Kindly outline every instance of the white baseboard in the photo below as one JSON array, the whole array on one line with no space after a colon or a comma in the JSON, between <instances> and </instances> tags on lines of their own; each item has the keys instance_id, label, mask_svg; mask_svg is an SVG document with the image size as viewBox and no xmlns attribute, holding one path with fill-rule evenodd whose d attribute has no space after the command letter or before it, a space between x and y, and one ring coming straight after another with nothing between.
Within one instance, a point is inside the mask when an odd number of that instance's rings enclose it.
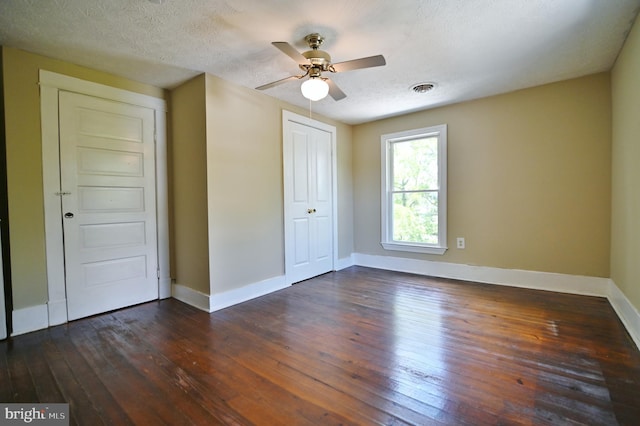
<instances>
[{"instance_id":1,"label":"white baseboard","mask_svg":"<svg viewBox=\"0 0 640 426\"><path fill-rule=\"evenodd\" d=\"M49 326L48 317L48 309L46 304L17 309L12 312L13 328L12 336L15 336L46 328Z\"/></svg>"},{"instance_id":2,"label":"white baseboard","mask_svg":"<svg viewBox=\"0 0 640 426\"><path fill-rule=\"evenodd\" d=\"M633 305L612 280L609 280L609 292L607 296L610 303L629 333L636 346L640 349L640 313Z\"/></svg>"},{"instance_id":3,"label":"white baseboard","mask_svg":"<svg viewBox=\"0 0 640 426\"><path fill-rule=\"evenodd\" d=\"M172 295L171 278L166 277L164 278L160 278L159 281L159 299L163 299L170 298Z\"/></svg>"},{"instance_id":4,"label":"white baseboard","mask_svg":"<svg viewBox=\"0 0 640 426\"><path fill-rule=\"evenodd\" d=\"M609 290L609 278L604 278L522 270L503 269L499 268L420 260L388 256L381 256L355 253L354 258L356 265L424 275L493 284L574 294L607 297Z\"/></svg>"},{"instance_id":5,"label":"white baseboard","mask_svg":"<svg viewBox=\"0 0 640 426\"><path fill-rule=\"evenodd\" d=\"M172 286L172 297L194 307L206 312L210 312L209 308L210 306L210 296L206 294L186 286L174 283Z\"/></svg>"},{"instance_id":6,"label":"white baseboard","mask_svg":"<svg viewBox=\"0 0 640 426\"><path fill-rule=\"evenodd\" d=\"M47 303L48 311L48 326L53 326L63 324L68 321L67 306L67 302L65 298L60 300L50 301Z\"/></svg>"},{"instance_id":7,"label":"white baseboard","mask_svg":"<svg viewBox=\"0 0 640 426\"><path fill-rule=\"evenodd\" d=\"M338 259L335 265L335 271L339 271L343 269L345 269L351 266L354 266L354 259L353 255L348 256L350 257Z\"/></svg>"},{"instance_id":8,"label":"white baseboard","mask_svg":"<svg viewBox=\"0 0 640 426\"><path fill-rule=\"evenodd\" d=\"M172 296L181 301L209 313L274 292L290 286L285 281L285 276L279 276L248 285L240 288L218 293L212 295L208 295L183 285L177 284L172 284Z\"/></svg>"},{"instance_id":9,"label":"white baseboard","mask_svg":"<svg viewBox=\"0 0 640 426\"><path fill-rule=\"evenodd\" d=\"M284 276L278 276L236 289L211 295L210 312L212 312L246 301L289 287L289 284L287 284Z\"/></svg>"}]
</instances>

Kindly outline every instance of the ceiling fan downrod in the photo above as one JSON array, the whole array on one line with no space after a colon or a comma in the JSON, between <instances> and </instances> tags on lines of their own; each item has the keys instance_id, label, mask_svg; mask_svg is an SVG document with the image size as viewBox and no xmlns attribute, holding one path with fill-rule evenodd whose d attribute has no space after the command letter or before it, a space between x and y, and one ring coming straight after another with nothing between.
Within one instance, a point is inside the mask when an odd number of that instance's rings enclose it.
<instances>
[{"instance_id":1,"label":"ceiling fan downrod","mask_svg":"<svg viewBox=\"0 0 640 426\"><path fill-rule=\"evenodd\" d=\"M311 49L316 50L318 49L320 45L324 42L324 37L317 33L313 33L306 36L305 40Z\"/></svg>"}]
</instances>

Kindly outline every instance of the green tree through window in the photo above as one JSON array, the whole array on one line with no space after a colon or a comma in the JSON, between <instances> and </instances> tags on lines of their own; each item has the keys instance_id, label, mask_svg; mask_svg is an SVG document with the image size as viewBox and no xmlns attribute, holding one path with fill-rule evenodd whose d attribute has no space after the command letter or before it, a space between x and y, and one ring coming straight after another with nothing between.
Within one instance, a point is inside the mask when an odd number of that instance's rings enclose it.
<instances>
[{"instance_id":1,"label":"green tree through window","mask_svg":"<svg viewBox=\"0 0 640 426\"><path fill-rule=\"evenodd\" d=\"M392 143L393 173L393 240L397 241L436 244L438 243L438 141L436 137L430 137L415 140L396 142Z\"/></svg>"}]
</instances>

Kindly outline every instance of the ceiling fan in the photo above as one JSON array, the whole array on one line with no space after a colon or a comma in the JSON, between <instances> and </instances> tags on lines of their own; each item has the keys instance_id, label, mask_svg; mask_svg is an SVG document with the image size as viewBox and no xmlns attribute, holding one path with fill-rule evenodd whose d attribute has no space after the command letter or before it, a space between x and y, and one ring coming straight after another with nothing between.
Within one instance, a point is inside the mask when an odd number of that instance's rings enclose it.
<instances>
[{"instance_id":1,"label":"ceiling fan","mask_svg":"<svg viewBox=\"0 0 640 426\"><path fill-rule=\"evenodd\" d=\"M264 90L292 80L298 80L309 77L301 86L302 95L313 101L322 99L328 94L336 101L343 99L347 96L337 85L328 78L322 76L322 72L344 72L359 69L386 65L385 57L379 55L352 60L332 64L330 55L319 48L325 39L318 33L306 35L305 39L311 50L300 53L291 45L286 42L271 42L274 46L297 62L304 74L291 76L257 87L256 90Z\"/></svg>"}]
</instances>

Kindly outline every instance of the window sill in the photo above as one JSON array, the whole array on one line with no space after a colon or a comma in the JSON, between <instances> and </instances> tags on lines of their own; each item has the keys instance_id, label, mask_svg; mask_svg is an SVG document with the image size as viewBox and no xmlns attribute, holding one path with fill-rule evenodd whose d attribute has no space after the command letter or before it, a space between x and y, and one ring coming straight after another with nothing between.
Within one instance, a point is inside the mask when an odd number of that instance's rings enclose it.
<instances>
[{"instance_id":1,"label":"window sill","mask_svg":"<svg viewBox=\"0 0 640 426\"><path fill-rule=\"evenodd\" d=\"M386 242L381 242L383 248L387 250L400 251L421 253L438 255L442 255L447 251L447 247L426 246L411 244L392 243Z\"/></svg>"}]
</instances>

